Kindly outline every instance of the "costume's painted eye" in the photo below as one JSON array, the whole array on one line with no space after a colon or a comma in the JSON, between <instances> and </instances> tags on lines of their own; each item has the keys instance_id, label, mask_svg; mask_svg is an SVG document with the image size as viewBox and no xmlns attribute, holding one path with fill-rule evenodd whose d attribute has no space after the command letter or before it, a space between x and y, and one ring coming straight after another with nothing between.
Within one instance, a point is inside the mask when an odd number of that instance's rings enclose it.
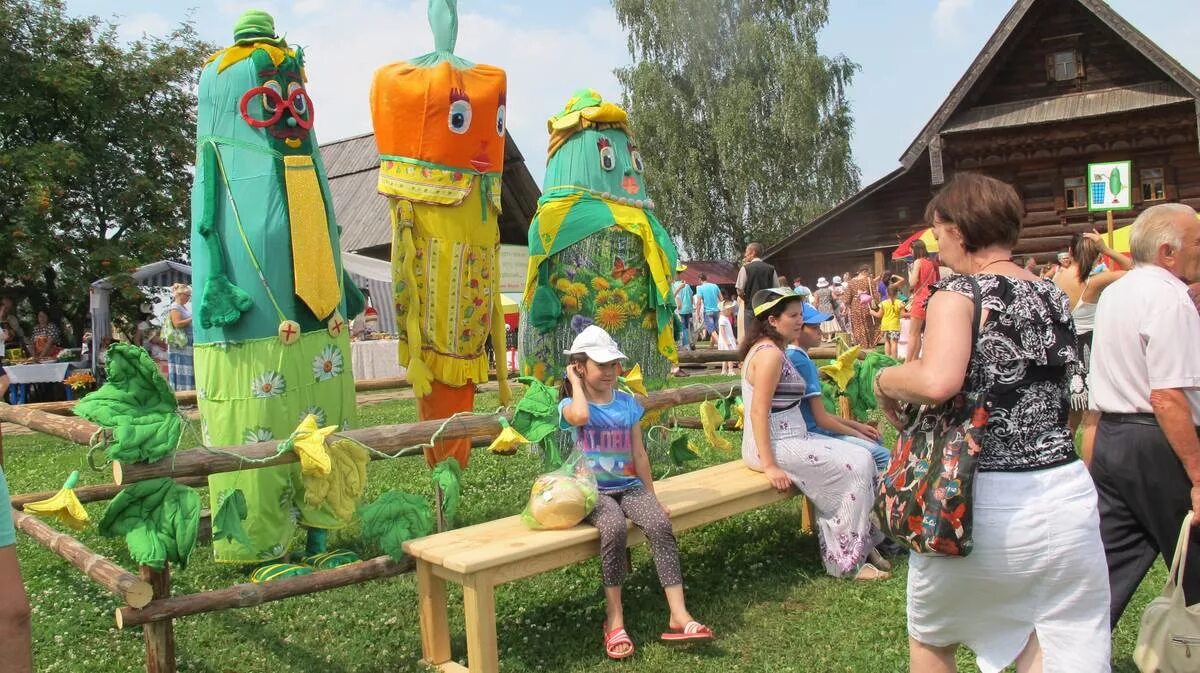
<instances>
[{"instance_id":1,"label":"costume's painted eye","mask_svg":"<svg viewBox=\"0 0 1200 673\"><path fill-rule=\"evenodd\" d=\"M601 138L597 143L600 159L601 168L606 171L611 171L615 169L616 165L616 161L615 152L607 138Z\"/></svg>"},{"instance_id":2,"label":"costume's painted eye","mask_svg":"<svg viewBox=\"0 0 1200 673\"><path fill-rule=\"evenodd\" d=\"M274 80L270 80L263 84L264 88L269 88L277 94L278 98L273 97L267 94L262 94L262 102L264 109L268 112L273 114L277 109L278 101L284 99L282 88L279 83Z\"/></svg>"},{"instance_id":3,"label":"costume's painted eye","mask_svg":"<svg viewBox=\"0 0 1200 673\"><path fill-rule=\"evenodd\" d=\"M448 126L453 133L460 134L464 134L470 129L472 112L470 102L466 100L453 100L450 105Z\"/></svg>"},{"instance_id":4,"label":"costume's painted eye","mask_svg":"<svg viewBox=\"0 0 1200 673\"><path fill-rule=\"evenodd\" d=\"M288 99L297 91L301 91L292 101L293 108L296 113L302 115L306 115L308 110L308 106L306 97L306 93L301 90L302 88L299 83L293 82L288 85Z\"/></svg>"},{"instance_id":5,"label":"costume's painted eye","mask_svg":"<svg viewBox=\"0 0 1200 673\"><path fill-rule=\"evenodd\" d=\"M639 151L636 146L631 143L627 146L631 157L631 161L634 169L637 173L644 173L644 164Z\"/></svg>"},{"instance_id":6,"label":"costume's painted eye","mask_svg":"<svg viewBox=\"0 0 1200 673\"><path fill-rule=\"evenodd\" d=\"M497 135L502 136L505 134L506 128L506 104L500 104L497 110L496 123L496 129Z\"/></svg>"}]
</instances>

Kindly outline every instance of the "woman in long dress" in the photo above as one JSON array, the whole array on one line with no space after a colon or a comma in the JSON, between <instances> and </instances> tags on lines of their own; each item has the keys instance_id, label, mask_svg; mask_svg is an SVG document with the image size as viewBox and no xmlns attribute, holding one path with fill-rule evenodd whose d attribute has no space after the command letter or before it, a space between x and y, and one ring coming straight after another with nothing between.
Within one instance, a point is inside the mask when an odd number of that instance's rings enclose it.
<instances>
[{"instance_id":1,"label":"woman in long dress","mask_svg":"<svg viewBox=\"0 0 1200 673\"><path fill-rule=\"evenodd\" d=\"M798 337L802 324L802 298L784 287L757 291L752 299L753 313L742 345L744 418L742 460L752 469L764 472L773 486L782 491L797 486L816 507L822 561L828 574L835 577L852 577L859 580L888 579L888 565L873 548L884 538L869 519L874 498L875 462L867 449L839 439L808 433L801 407L806 389L805 381L785 356L783 348Z\"/></svg>"},{"instance_id":2,"label":"woman in long dress","mask_svg":"<svg viewBox=\"0 0 1200 673\"><path fill-rule=\"evenodd\" d=\"M870 276L869 266L861 266L856 275L847 283L846 300L850 323L850 329L854 342L863 349L873 349L878 342L879 335L871 311L872 303L877 303L879 299L877 286Z\"/></svg>"},{"instance_id":3,"label":"woman in long dress","mask_svg":"<svg viewBox=\"0 0 1200 673\"><path fill-rule=\"evenodd\" d=\"M833 299L833 292L827 279L821 276L817 283L817 289L813 294L815 305L818 310L831 316L829 320L823 322L820 326L823 342L831 341L839 330L839 325L835 316L835 307Z\"/></svg>"},{"instance_id":4,"label":"woman in long dress","mask_svg":"<svg viewBox=\"0 0 1200 673\"><path fill-rule=\"evenodd\" d=\"M168 382L174 391L195 389L193 349L192 311L187 307L193 293L189 285L178 283L172 286L173 301L168 310L167 318L178 332L186 335L186 345L177 346L168 344Z\"/></svg>"}]
</instances>

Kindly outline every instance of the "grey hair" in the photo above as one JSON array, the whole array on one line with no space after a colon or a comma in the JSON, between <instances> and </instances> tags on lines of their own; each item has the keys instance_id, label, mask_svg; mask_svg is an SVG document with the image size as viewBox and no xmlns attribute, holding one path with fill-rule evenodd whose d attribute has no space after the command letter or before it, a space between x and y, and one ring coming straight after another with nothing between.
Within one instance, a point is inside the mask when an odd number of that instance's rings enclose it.
<instances>
[{"instance_id":1,"label":"grey hair","mask_svg":"<svg viewBox=\"0 0 1200 673\"><path fill-rule=\"evenodd\" d=\"M1184 214L1195 217L1196 211L1187 205L1176 203L1167 203L1153 206L1142 212L1134 221L1130 237L1130 250L1133 261L1138 264L1155 264L1160 246L1165 244L1177 251L1182 245L1182 235L1176 223L1178 216Z\"/></svg>"}]
</instances>

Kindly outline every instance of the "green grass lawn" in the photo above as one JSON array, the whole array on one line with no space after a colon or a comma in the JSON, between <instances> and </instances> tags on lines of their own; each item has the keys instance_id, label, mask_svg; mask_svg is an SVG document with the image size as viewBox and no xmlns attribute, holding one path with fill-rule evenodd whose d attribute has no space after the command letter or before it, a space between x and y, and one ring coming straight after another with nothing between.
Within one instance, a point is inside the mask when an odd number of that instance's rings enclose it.
<instances>
[{"instance_id":1,"label":"green grass lawn","mask_svg":"<svg viewBox=\"0 0 1200 673\"><path fill-rule=\"evenodd\" d=\"M899 563L892 581L860 584L825 576L818 558L816 538L798 533L799 516L793 500L680 534L680 550L691 611L715 629L719 640L702 646L668 646L655 640L666 626L667 612L647 550L640 547L633 554L635 570L626 586L627 627L639 650L629 662L611 663L602 655L601 626L604 615L598 564L594 560L497 588L497 617L502 670L511 673L529 671L676 671L726 673L733 671L888 672L906 670L905 563ZM319 673L419 671L420 648L414 577L408 575L252 607L188 617L174 623L180 671L211 673ZM116 630L112 612L120 603L60 558L18 533L18 553L33 609L36 670L111 673L143 670L141 629ZM465 475L460 526L519 513L541 462L527 451L501 458L477 450ZM37 434L5 437L5 470L13 493L55 489L71 469L82 469L82 484L106 483L109 472L89 473L81 446ZM419 457L372 462L368 498L393 487L431 497L427 466ZM223 588L246 579L239 568L214 564L208 547L199 547L187 568L173 573L176 594ZM1159 565L1143 585L1114 636L1114 671L1136 671L1130 659L1142 608L1162 586L1166 571ZM360 408L360 426L414 421L416 408L409 399ZM102 538L92 529L79 535L85 544L132 570L123 540ZM451 585L451 620L455 653L465 653L460 590ZM695 433L704 456L689 469L737 459L738 449L725 455L705 447L701 433ZM334 538L335 543L367 552L352 527ZM478 409L494 409L500 404L493 393L478 398ZM728 378L691 376L676 385L724 381ZM977 670L964 649L960 654L963 671ZM99 520L106 503L88 505L93 520ZM660 460L654 471L660 478L670 467Z\"/></svg>"}]
</instances>

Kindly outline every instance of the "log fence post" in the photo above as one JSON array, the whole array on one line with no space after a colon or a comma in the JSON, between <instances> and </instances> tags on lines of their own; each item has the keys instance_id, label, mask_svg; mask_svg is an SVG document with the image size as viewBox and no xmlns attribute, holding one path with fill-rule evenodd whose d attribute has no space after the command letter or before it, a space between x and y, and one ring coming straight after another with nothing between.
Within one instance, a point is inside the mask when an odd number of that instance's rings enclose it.
<instances>
[{"instance_id":1,"label":"log fence post","mask_svg":"<svg viewBox=\"0 0 1200 673\"><path fill-rule=\"evenodd\" d=\"M176 673L175 646L172 619L143 624L143 636L145 648L145 673ZM148 581L152 587L154 599L170 598L171 590L170 569L169 564L164 564L163 570L159 571L147 566L141 566L139 573L142 579Z\"/></svg>"}]
</instances>

